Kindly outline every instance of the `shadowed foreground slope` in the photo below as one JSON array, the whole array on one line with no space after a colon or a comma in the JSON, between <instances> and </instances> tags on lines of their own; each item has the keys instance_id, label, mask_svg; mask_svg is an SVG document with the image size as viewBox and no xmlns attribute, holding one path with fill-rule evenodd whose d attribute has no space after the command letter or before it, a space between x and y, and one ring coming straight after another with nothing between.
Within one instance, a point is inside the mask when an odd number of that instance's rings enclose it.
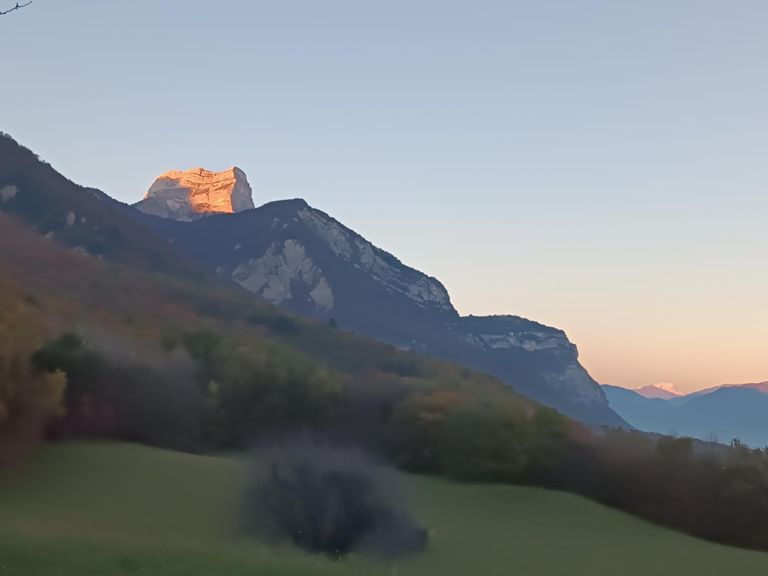
<instances>
[{"instance_id":1,"label":"shadowed foreground slope","mask_svg":"<svg viewBox=\"0 0 768 576\"><path fill-rule=\"evenodd\" d=\"M193 575L199 574L342 575L394 573L394 567L355 558L339 562L286 549L272 549L237 536L234 526L239 492L246 480L247 465L233 459L196 456L124 444L102 443L53 444L40 451L22 471L0 483L0 508L4 512L0 531L0 555L3 575L71 574L108 576L120 574ZM417 513L430 532L430 546L424 555L396 566L400 575L543 575L588 574L592 576L665 574L701 576L718 574L761 575L768 571L768 555L715 545L663 529L569 494L526 488L494 486L466 486L424 478L408 478Z\"/></svg>"}]
</instances>

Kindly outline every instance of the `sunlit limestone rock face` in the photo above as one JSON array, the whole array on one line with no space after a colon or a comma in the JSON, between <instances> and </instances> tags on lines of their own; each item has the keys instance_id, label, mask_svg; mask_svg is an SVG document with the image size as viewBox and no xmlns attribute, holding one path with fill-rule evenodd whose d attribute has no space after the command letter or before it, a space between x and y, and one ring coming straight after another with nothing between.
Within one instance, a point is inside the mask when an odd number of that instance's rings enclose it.
<instances>
[{"instance_id":1,"label":"sunlit limestone rock face","mask_svg":"<svg viewBox=\"0 0 768 576\"><path fill-rule=\"evenodd\" d=\"M183 221L192 221L206 215L222 213L234 213L254 208L251 188L243 171L234 167L221 172L212 172L199 167L184 171L169 171L158 177L149 188L144 199L134 206L142 212L159 217Z\"/></svg>"}]
</instances>

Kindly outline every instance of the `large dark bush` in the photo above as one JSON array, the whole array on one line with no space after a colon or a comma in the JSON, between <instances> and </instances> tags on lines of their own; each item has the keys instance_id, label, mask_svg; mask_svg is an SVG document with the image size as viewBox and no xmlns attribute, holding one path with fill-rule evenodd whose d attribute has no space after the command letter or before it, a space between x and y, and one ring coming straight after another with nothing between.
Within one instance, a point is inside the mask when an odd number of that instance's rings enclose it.
<instances>
[{"instance_id":1,"label":"large dark bush","mask_svg":"<svg viewBox=\"0 0 768 576\"><path fill-rule=\"evenodd\" d=\"M259 452L253 485L247 493L243 509L245 526L249 532L272 542L287 541L301 548L339 558L352 551L392 558L418 553L427 546L427 533L415 523L408 512L403 498L393 487L396 474L374 463L358 451L315 446L310 444L293 444Z\"/></svg>"}]
</instances>

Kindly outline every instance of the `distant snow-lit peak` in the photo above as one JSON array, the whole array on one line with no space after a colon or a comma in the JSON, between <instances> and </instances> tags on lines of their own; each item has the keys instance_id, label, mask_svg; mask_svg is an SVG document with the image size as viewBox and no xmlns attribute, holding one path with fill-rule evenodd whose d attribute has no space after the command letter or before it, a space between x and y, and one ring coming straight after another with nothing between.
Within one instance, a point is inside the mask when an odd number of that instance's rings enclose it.
<instances>
[{"instance_id":1,"label":"distant snow-lit peak","mask_svg":"<svg viewBox=\"0 0 768 576\"><path fill-rule=\"evenodd\" d=\"M635 392L647 398L669 399L683 396L685 393L681 391L672 383L660 383L653 385L649 385L635 389Z\"/></svg>"}]
</instances>

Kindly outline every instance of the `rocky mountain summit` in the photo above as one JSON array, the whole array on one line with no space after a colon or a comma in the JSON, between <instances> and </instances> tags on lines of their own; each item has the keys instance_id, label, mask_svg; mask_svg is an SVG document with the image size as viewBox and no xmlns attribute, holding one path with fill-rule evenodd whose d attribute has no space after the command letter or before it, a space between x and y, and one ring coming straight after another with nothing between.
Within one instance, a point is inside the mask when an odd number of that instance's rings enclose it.
<instances>
[{"instance_id":1,"label":"rocky mountain summit","mask_svg":"<svg viewBox=\"0 0 768 576\"><path fill-rule=\"evenodd\" d=\"M236 167L220 172L209 171L199 167L184 171L173 170L160 175L151 185L143 200L134 205L138 210L151 215L182 221L191 221L206 215L222 213L233 213L254 208L251 188L243 171Z\"/></svg>"}]
</instances>

